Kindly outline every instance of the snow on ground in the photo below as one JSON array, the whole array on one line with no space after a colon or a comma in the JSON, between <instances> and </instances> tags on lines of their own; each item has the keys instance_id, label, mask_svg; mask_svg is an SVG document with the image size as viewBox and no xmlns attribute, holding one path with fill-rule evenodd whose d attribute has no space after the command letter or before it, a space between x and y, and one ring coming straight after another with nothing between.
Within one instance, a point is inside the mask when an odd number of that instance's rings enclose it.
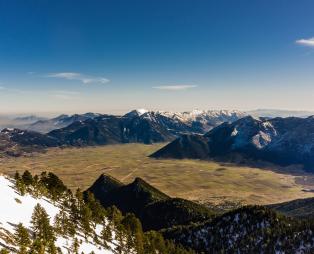
<instances>
[{"instance_id":1,"label":"snow on ground","mask_svg":"<svg viewBox=\"0 0 314 254\"><path fill-rule=\"evenodd\" d=\"M51 223L52 225L54 218L60 209L45 198L39 198L37 199L28 194L22 196L17 193L14 188L14 183L9 179L2 175L0 175L0 242L0 246L8 246L2 236L8 231L14 233L15 226L21 222L26 228L30 229L31 224L30 223L34 207L39 203L44 208L50 217ZM83 252L86 254L91 253L93 250L95 254L104 254L115 253L111 250L107 250L100 246L94 245L91 237L86 241L82 234L78 234L75 236L80 243L81 241L79 253ZM71 238L66 238L58 236L56 242L56 246L61 248L62 252L66 254L69 253L74 240ZM103 227L97 224L96 231L99 235ZM112 243L108 243L111 249L114 249L116 240ZM14 246L9 246L10 247L16 247Z\"/></svg>"}]
</instances>

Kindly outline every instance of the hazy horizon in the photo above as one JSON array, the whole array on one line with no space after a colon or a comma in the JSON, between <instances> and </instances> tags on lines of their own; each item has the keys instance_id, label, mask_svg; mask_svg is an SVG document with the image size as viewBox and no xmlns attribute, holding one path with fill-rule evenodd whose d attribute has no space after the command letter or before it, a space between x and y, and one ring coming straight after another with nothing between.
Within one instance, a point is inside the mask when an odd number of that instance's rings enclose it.
<instances>
[{"instance_id":1,"label":"hazy horizon","mask_svg":"<svg viewBox=\"0 0 314 254\"><path fill-rule=\"evenodd\" d=\"M105 111L63 111L57 112L59 111L51 112L38 111L22 112L0 112L0 117L6 117L10 118L30 116L43 117L49 118L58 116L63 114L70 115L77 114L92 113L107 114L118 115L122 115L127 113L133 110L144 109L149 111L180 112L190 112L194 110L208 111L213 110L213 111L218 110L216 111L223 110L228 110L232 111L233 110L246 113L254 113L258 114L259 112L268 113L275 116L305 116L313 114L314 116L314 111L302 110L277 109L247 109L249 110L219 108L203 108L205 109L196 108L181 110L162 109L154 108L144 108L138 107L140 108L133 108L117 110Z\"/></svg>"}]
</instances>

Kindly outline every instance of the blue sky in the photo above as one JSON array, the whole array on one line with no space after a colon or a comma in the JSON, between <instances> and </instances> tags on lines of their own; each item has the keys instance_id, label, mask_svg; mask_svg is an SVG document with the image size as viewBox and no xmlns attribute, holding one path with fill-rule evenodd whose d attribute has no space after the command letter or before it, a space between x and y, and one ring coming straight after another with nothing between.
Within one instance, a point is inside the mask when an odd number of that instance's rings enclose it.
<instances>
[{"instance_id":1,"label":"blue sky","mask_svg":"<svg viewBox=\"0 0 314 254\"><path fill-rule=\"evenodd\" d=\"M259 108L272 108L306 110L314 110L314 14L314 2L310 0L259 0L235 0L136 0L76 1L46 0L0 0L0 113L23 112L82 112L91 111L113 113L125 112L133 108L143 108L169 110L210 109L217 108L245 110Z\"/></svg>"}]
</instances>

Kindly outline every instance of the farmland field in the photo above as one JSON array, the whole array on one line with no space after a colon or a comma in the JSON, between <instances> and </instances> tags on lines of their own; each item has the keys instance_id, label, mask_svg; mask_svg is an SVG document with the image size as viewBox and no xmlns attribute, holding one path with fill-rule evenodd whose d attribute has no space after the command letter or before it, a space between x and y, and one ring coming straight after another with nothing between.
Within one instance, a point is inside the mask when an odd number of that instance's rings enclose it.
<instances>
[{"instance_id":1,"label":"farmland field","mask_svg":"<svg viewBox=\"0 0 314 254\"><path fill-rule=\"evenodd\" d=\"M79 188L86 189L102 173L109 174L125 183L129 183L136 177L140 177L170 196L184 198L201 202L219 204L231 201L246 204L266 204L307 197L314 196L312 192L304 191L303 180L306 176L300 175L284 174L263 169L229 165L206 161L190 160L157 160L146 157L164 145L164 144L145 145L141 144L126 144L122 145L112 145L95 147L54 149L49 149L46 153L34 155L30 157L8 158L0 158L0 173L14 174L17 170L21 172L27 169L33 173L39 173L43 171L51 171L59 175L66 184L73 189Z\"/></svg>"}]
</instances>

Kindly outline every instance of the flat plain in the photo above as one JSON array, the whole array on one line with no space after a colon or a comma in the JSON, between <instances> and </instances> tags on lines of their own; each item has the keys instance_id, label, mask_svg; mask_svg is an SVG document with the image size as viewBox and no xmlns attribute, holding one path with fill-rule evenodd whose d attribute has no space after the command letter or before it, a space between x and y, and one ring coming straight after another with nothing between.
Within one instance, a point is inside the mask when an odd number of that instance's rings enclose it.
<instances>
[{"instance_id":1,"label":"flat plain","mask_svg":"<svg viewBox=\"0 0 314 254\"><path fill-rule=\"evenodd\" d=\"M140 177L170 196L183 198L209 204L239 203L246 204L267 204L281 202L299 198L313 197L314 193L304 189L312 186L305 186L303 181L307 176L301 174L282 173L264 169L222 164L210 161L188 160L159 160L150 158L147 156L166 144L145 145L141 144L126 144L122 145L113 145L79 148L59 148L49 149L46 153L38 154L29 157L5 158L0 158L0 172L13 175L17 171L21 172L27 169L33 173L39 173L43 171L50 171L58 174L65 183L73 190L77 188L85 189L91 185L101 173L109 174L125 183L133 181L135 177Z\"/></svg>"}]
</instances>

